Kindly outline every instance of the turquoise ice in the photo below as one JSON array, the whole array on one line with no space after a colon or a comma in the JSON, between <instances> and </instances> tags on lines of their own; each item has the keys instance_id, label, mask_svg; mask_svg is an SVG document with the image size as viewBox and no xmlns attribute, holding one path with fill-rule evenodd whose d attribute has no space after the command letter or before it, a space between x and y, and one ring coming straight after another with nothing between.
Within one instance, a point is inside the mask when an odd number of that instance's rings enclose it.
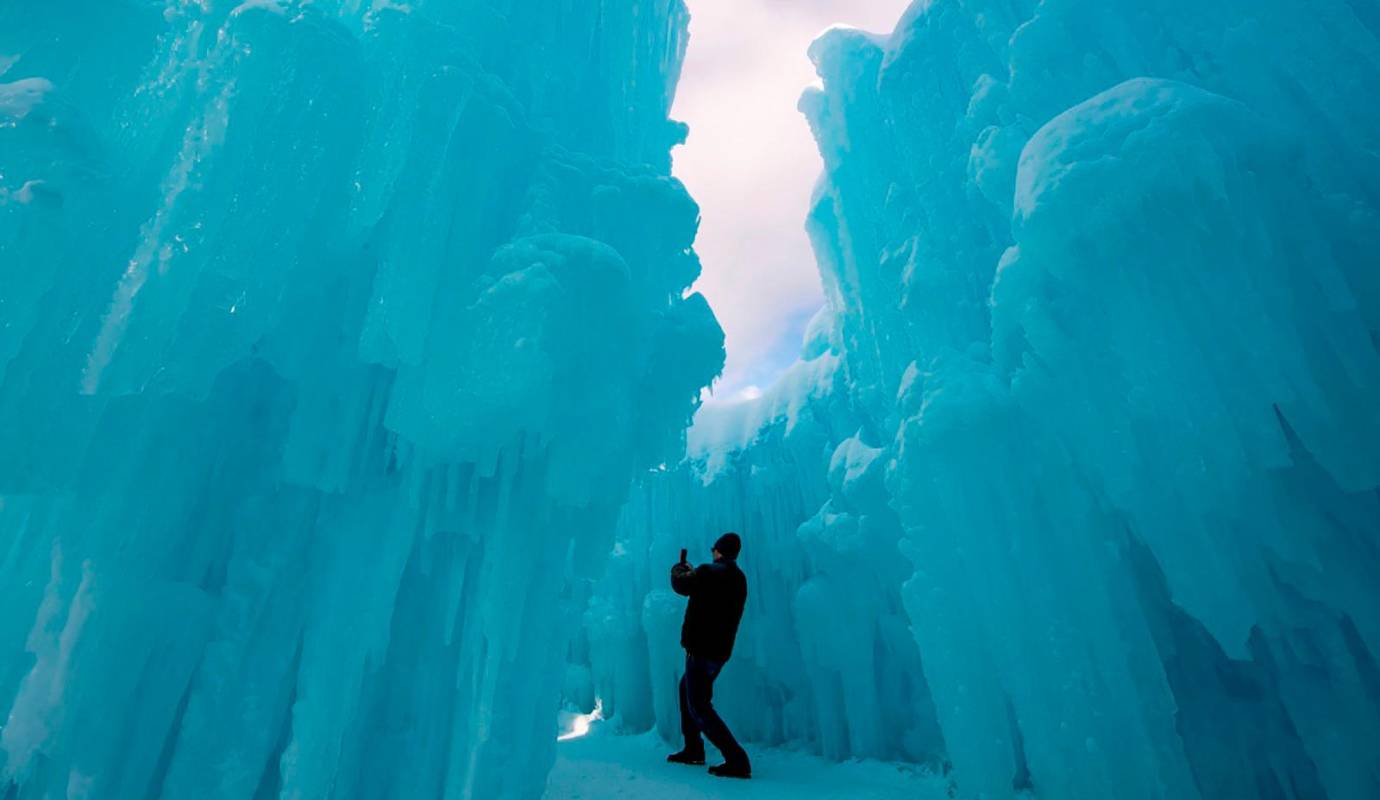
<instances>
[{"instance_id":1,"label":"turquoise ice","mask_svg":"<svg viewBox=\"0 0 1380 800\"><path fill-rule=\"evenodd\" d=\"M679 1L610 3L105 2L21 0L0 4L0 753L0 795L22 799L531 797L540 793L551 757L570 606L560 598L565 574L593 571L611 544L613 523L634 471L672 458L700 393L722 364L722 334L702 297L686 292L700 268L691 249L698 208L669 173L668 148L685 133L666 117L686 33Z\"/></svg>"},{"instance_id":2,"label":"turquoise ice","mask_svg":"<svg viewBox=\"0 0 1380 800\"><path fill-rule=\"evenodd\" d=\"M726 527L745 532L742 565L756 587L723 700L725 718L764 741L806 741L826 756L917 760L949 769L957 797L1236 799L1275 797L1363 800L1380 793L1380 583L1380 165L1374 145L1380 132L1380 7L1368 2L934 2L917 2L889 37L840 28L822 35L811 51L824 85L801 98L827 166L808 222L828 302L807 333L800 361L759 400L701 409L682 465L643 477L622 518L619 547L587 611L589 691L624 708L624 719L674 735L675 704L665 691L675 649L660 633L673 615L658 570L678 545L702 548Z\"/></svg>"},{"instance_id":3,"label":"turquoise ice","mask_svg":"<svg viewBox=\"0 0 1380 800\"><path fill-rule=\"evenodd\" d=\"M723 334L695 284L698 207L670 174L670 151L687 130L667 117L687 36L682 0L375 0L6 0L0 15L0 796L16 800L536 798L553 759L558 708L600 709L620 731L676 736L679 602L664 580L681 546L701 554L724 529L742 531L751 601L716 703L752 746L792 742L835 761L869 757L929 766L956 798L1071 800L1368 800L1380 794L1380 6L1373 0L919 0L886 37L838 27L810 51L823 83L800 99L826 165L808 221L827 301L806 332L799 360L757 401L700 403L723 363Z\"/></svg>"}]
</instances>

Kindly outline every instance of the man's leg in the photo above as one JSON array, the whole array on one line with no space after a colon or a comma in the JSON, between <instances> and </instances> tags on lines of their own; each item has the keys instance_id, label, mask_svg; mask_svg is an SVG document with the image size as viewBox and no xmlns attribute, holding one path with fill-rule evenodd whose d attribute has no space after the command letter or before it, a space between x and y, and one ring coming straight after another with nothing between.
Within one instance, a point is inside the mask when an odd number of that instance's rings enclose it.
<instances>
[{"instance_id":1,"label":"man's leg","mask_svg":"<svg viewBox=\"0 0 1380 800\"><path fill-rule=\"evenodd\" d=\"M684 682L690 713L700 730L723 755L727 765L735 771L748 772L750 768L748 757L712 706L712 685L723 665L703 659L691 657L687 659L687 667Z\"/></svg>"},{"instance_id":2,"label":"man's leg","mask_svg":"<svg viewBox=\"0 0 1380 800\"><path fill-rule=\"evenodd\" d=\"M704 763L704 746L699 727L693 715L689 702L687 686L687 677L683 675L679 684L679 701L682 731L685 744L684 749L667 757L668 762L681 763L698 765ZM687 658L687 674L689 669L689 662Z\"/></svg>"}]
</instances>

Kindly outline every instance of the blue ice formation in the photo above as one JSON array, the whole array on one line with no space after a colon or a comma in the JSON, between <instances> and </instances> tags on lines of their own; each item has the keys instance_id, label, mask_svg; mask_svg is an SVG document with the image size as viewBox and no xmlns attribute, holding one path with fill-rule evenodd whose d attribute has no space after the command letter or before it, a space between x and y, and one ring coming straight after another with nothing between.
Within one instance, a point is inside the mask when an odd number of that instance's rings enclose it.
<instances>
[{"instance_id":1,"label":"blue ice formation","mask_svg":"<svg viewBox=\"0 0 1380 800\"><path fill-rule=\"evenodd\" d=\"M755 742L804 741L830 758L882 757L950 769L955 797L1066 800L1367 800L1380 795L1380 156L1380 7L1373 1L921 0L887 38L837 28L811 50L824 85L801 99L826 165L809 222L829 303L806 333L800 362L757 402L701 408L681 458L684 427L723 359L721 333L693 284L696 205L666 172L683 129L666 117L686 38L682 1L328 0L12 0L0 7L0 797L22 800L161 798L523 798L540 794L560 696L602 708L626 728L675 734L678 601L663 584L672 554L738 528L752 592L739 646L715 697L737 730Z\"/></svg>"},{"instance_id":2,"label":"blue ice formation","mask_svg":"<svg viewBox=\"0 0 1380 800\"><path fill-rule=\"evenodd\" d=\"M722 335L704 299L692 293L698 208L669 173L669 148L685 131L666 117L687 35L682 0L526 3L503 0L247 0L17 0L0 4L0 797L16 800L514 798L539 796L553 751L570 602L562 597L566 573L593 574L611 545L614 520L634 474L677 453L700 391L722 366Z\"/></svg>"},{"instance_id":3,"label":"blue ice formation","mask_svg":"<svg viewBox=\"0 0 1380 800\"><path fill-rule=\"evenodd\" d=\"M759 400L700 410L684 462L643 476L624 510L608 572L588 587L585 635L575 646L568 695L598 695L626 726L675 731L673 605L661 573L680 545L703 551L723 528L744 533L743 567L753 588L740 643L715 695L728 722L758 741L803 740L830 757L874 756L924 761L950 771L956 797L1067 800L1364 800L1380 796L1380 211L1380 6L1371 0L1122 0L920 0L888 38L835 28L811 48L823 85L801 98L826 166L808 222L828 299L793 369Z\"/></svg>"}]
</instances>

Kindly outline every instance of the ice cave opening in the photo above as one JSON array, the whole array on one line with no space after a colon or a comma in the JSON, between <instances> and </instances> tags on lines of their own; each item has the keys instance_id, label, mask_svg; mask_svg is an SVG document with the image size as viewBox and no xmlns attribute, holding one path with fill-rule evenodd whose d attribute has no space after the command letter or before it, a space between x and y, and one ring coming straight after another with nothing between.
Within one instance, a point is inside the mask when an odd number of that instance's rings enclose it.
<instances>
[{"instance_id":1,"label":"ice cave opening","mask_svg":"<svg viewBox=\"0 0 1380 800\"><path fill-rule=\"evenodd\" d=\"M1369 800L1380 795L1380 110L1380 7L1375 0L915 0L885 35L837 26L807 47L818 82L798 99L822 165L803 220L823 302L781 375L730 402L705 402L705 389L733 366L696 246L702 210L671 162L688 129L672 112L693 10L682 0L9 0L0 7L0 792L4 800L343 800L795 797L1002 800ZM749 603L713 702L754 755L754 780L728 785L661 760L679 736L680 598L666 575L680 547L702 559L723 531L741 531Z\"/></svg>"}]
</instances>

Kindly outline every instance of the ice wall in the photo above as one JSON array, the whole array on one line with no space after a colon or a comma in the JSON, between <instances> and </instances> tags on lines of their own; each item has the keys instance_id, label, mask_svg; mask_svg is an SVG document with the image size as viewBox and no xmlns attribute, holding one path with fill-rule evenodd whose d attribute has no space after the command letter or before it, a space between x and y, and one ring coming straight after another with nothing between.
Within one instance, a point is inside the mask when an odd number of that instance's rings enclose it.
<instances>
[{"instance_id":1,"label":"ice wall","mask_svg":"<svg viewBox=\"0 0 1380 800\"><path fill-rule=\"evenodd\" d=\"M779 660L729 667L723 682L750 696L728 709L729 721L768 737L796 735L833 756L877 753L870 743L896 740L896 719L935 720L958 796L1070 798L1368 798L1380 795L1380 460L1380 166L1373 145L1380 133L1380 7L1372 2L1014 2L919 1L886 39L843 28L826 33L811 50L824 84L801 99L827 165L809 221L828 301L826 340L837 361L827 394L791 378L758 403L700 413L679 494L659 500L661 474L644 481L620 544L651 541L656 571L675 554L675 540L712 541L702 527L735 527L745 535L744 567L756 581L744 636ZM921 668L924 689L904 696L848 682L903 662ZM905 654L886 633L866 633L896 596L918 651ZM809 424L808 458L779 431ZM782 505L776 485L801 487L798 500ZM665 658L648 629L649 663ZM797 373L818 359L810 345Z\"/></svg>"},{"instance_id":2,"label":"ice wall","mask_svg":"<svg viewBox=\"0 0 1380 800\"><path fill-rule=\"evenodd\" d=\"M722 335L702 297L685 292L700 269L691 249L698 208L668 173L668 149L684 132L666 116L686 37L682 0L517 3L504 0L278 2L20 1L0 4L0 580L0 794L10 798L518 798L538 795L552 751L570 605L559 597L567 571L591 573L604 556L630 477L677 450L700 389L722 366Z\"/></svg>"}]
</instances>

